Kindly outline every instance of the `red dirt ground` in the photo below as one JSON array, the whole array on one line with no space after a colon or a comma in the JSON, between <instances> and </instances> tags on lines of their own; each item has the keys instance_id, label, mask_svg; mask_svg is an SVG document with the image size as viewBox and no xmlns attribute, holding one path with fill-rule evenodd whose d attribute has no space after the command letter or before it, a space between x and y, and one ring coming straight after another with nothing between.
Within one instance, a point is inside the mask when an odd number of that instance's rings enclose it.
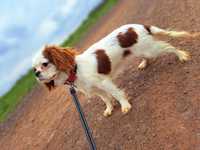
<instances>
[{"instance_id":1,"label":"red dirt ground","mask_svg":"<svg viewBox=\"0 0 200 150\"><path fill-rule=\"evenodd\" d=\"M125 90L129 97L133 107L130 113L123 115L120 111L118 104L112 116L108 118L103 117L104 104L99 98L93 98L89 100L80 95L81 102L88 121L93 131L98 150L200 150L200 49L200 44L199 39L191 40L180 40L166 39L174 45L191 52L192 60L182 64L172 55L163 56L155 61L144 71L138 71L137 67L139 60L134 57L128 58L120 68L118 75L115 80L118 85ZM61 87L50 93L42 87L38 86L25 99L25 101L10 118L9 121L1 125L0 144L1 150L88 150L88 145L81 127L77 113L73 104L66 92L65 88ZM200 1L196 0L121 0L112 10L97 23L77 46L83 50L94 42L98 40L118 26L128 23L134 23L151 24L159 26L163 28L172 28L190 31L200 31Z\"/></svg>"}]
</instances>

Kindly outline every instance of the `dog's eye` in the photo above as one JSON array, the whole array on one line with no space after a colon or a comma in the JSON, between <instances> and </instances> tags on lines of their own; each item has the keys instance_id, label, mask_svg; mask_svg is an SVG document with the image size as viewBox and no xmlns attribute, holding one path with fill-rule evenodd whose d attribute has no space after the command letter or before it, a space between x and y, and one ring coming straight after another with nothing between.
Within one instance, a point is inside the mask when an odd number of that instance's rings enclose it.
<instances>
[{"instance_id":1,"label":"dog's eye","mask_svg":"<svg viewBox=\"0 0 200 150\"><path fill-rule=\"evenodd\" d=\"M36 72L36 68L33 68L33 71Z\"/></svg>"},{"instance_id":2,"label":"dog's eye","mask_svg":"<svg viewBox=\"0 0 200 150\"><path fill-rule=\"evenodd\" d=\"M46 62L41 64L45 67L49 66L48 65L48 62Z\"/></svg>"}]
</instances>

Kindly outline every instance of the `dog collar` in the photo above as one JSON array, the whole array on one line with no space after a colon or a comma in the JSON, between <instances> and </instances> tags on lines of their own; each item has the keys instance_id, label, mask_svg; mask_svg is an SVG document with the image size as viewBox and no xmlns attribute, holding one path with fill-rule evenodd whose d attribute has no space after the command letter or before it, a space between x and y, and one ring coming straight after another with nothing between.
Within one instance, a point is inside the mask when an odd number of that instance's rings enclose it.
<instances>
[{"instance_id":1,"label":"dog collar","mask_svg":"<svg viewBox=\"0 0 200 150\"><path fill-rule=\"evenodd\" d=\"M77 70L77 65L75 65L74 69L70 71L69 77L68 78L65 82L65 84L71 85L75 83L74 82L77 78L76 74Z\"/></svg>"}]
</instances>

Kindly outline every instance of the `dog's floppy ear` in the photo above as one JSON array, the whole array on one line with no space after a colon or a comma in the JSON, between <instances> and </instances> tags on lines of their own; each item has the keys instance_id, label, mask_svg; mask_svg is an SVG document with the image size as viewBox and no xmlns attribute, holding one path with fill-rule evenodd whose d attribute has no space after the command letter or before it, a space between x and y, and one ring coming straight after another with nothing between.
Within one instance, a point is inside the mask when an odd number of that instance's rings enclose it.
<instances>
[{"instance_id":1,"label":"dog's floppy ear","mask_svg":"<svg viewBox=\"0 0 200 150\"><path fill-rule=\"evenodd\" d=\"M57 46L45 46L43 53L44 57L46 58L57 67L58 70L63 71L67 73L74 68L75 62L74 58L77 53L75 49L71 48L65 48Z\"/></svg>"}]
</instances>

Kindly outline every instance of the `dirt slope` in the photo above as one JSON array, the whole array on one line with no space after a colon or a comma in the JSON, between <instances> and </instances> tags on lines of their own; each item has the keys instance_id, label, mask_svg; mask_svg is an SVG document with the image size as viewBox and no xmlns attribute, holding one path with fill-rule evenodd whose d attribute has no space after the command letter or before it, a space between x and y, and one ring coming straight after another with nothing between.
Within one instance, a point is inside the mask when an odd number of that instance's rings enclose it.
<instances>
[{"instance_id":1,"label":"dirt slope","mask_svg":"<svg viewBox=\"0 0 200 150\"><path fill-rule=\"evenodd\" d=\"M182 49L188 49L192 55L192 61L182 64L172 55L163 56L155 61L144 71L138 71L136 67L140 61L134 57L131 57L126 60L119 70L119 74L115 80L118 85L125 90L129 97L133 107L132 111L126 115L122 115L118 104L112 116L108 118L103 117L104 104L99 98L94 98L89 101L81 95L81 102L90 125L92 129L99 150L200 150L200 49L200 39L192 40L186 40L180 39L178 40L166 39ZM88 146L76 112L74 107L66 93L66 89L62 87L50 93L41 87L39 87L26 97L27 101L23 106L22 113L18 109L20 115L14 115L12 119L1 128L0 143L1 150L39 150L43 149L54 150L87 150ZM173 28L191 31L196 31L200 30L200 1L194 0L169 0L165 1L161 0L121 0L115 8L107 15L103 17L100 21L79 44L77 47L84 49L120 25L127 23L137 23L157 25L164 28L168 27Z\"/></svg>"}]
</instances>

